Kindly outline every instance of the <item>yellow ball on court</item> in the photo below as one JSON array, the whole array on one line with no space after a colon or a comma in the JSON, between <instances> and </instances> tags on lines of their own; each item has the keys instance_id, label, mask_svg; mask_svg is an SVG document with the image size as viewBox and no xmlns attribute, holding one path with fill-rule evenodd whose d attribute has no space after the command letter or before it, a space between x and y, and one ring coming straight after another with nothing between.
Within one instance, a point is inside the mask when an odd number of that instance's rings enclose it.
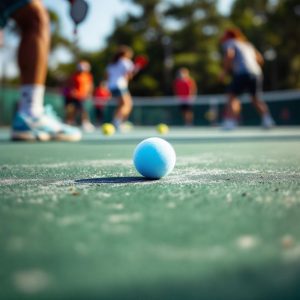
<instances>
[{"instance_id":1,"label":"yellow ball on court","mask_svg":"<svg viewBox=\"0 0 300 300\"><path fill-rule=\"evenodd\" d=\"M161 123L157 125L156 128L157 132L161 134L167 134L169 132L169 128L168 125L164 124L165 123Z\"/></svg>"},{"instance_id":2,"label":"yellow ball on court","mask_svg":"<svg viewBox=\"0 0 300 300\"><path fill-rule=\"evenodd\" d=\"M113 135L115 132L115 128L113 124L109 123L104 123L101 128L102 129L102 133L105 135Z\"/></svg>"}]
</instances>

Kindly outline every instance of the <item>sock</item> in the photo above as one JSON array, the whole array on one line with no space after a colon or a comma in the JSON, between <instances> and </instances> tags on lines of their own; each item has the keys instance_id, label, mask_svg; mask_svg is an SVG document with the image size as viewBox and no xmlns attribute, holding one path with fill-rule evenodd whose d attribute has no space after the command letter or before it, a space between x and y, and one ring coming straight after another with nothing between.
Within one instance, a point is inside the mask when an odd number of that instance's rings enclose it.
<instances>
[{"instance_id":1,"label":"sock","mask_svg":"<svg viewBox=\"0 0 300 300\"><path fill-rule=\"evenodd\" d=\"M262 123L263 127L269 128L275 125L274 121L272 117L269 113L265 113L262 117Z\"/></svg>"},{"instance_id":2,"label":"sock","mask_svg":"<svg viewBox=\"0 0 300 300\"><path fill-rule=\"evenodd\" d=\"M119 129L122 123L122 120L118 118L114 118L113 121L113 125L117 128L115 129Z\"/></svg>"},{"instance_id":3,"label":"sock","mask_svg":"<svg viewBox=\"0 0 300 300\"><path fill-rule=\"evenodd\" d=\"M28 115L32 117L38 117L42 115L44 111L43 105L44 101L44 96L45 86L36 84L32 84L34 85L22 85L20 90L21 94L21 99L20 103L19 112Z\"/></svg>"}]
</instances>

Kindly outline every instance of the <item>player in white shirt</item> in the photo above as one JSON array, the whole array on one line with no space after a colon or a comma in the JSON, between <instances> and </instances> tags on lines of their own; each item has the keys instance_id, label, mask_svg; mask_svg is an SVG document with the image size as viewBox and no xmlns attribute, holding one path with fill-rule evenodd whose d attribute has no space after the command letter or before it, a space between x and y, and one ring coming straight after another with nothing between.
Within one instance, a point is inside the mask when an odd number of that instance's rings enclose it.
<instances>
[{"instance_id":1,"label":"player in white shirt","mask_svg":"<svg viewBox=\"0 0 300 300\"><path fill-rule=\"evenodd\" d=\"M117 130L119 130L121 125L127 120L132 110L132 100L131 95L128 88L128 84L130 80L134 75L136 71L134 64L131 60L133 56L133 52L131 48L127 46L123 45L122 47L121 45L113 58L112 62L108 65L107 70L107 76L108 86L111 92L112 96L118 98L118 104L114 114L113 123Z\"/></svg>"},{"instance_id":2,"label":"player in white shirt","mask_svg":"<svg viewBox=\"0 0 300 300\"><path fill-rule=\"evenodd\" d=\"M270 114L266 103L262 101L261 97L263 76L261 66L264 62L262 56L238 29L228 29L224 34L221 41L224 52L223 66L225 70L220 74L220 79L223 80L227 73L232 75L232 80L228 88L229 95L223 125L224 129L233 129L236 127L241 108L238 96L242 93L246 91L250 94L252 103L262 118L262 126L265 128L269 128L273 126L274 122Z\"/></svg>"}]
</instances>

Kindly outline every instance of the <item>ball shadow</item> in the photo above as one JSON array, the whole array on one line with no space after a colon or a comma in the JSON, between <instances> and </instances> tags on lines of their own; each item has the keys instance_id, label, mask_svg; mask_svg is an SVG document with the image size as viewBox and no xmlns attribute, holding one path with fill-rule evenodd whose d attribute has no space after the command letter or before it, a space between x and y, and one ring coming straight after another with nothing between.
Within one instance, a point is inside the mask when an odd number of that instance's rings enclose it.
<instances>
[{"instance_id":1,"label":"ball shadow","mask_svg":"<svg viewBox=\"0 0 300 300\"><path fill-rule=\"evenodd\" d=\"M143 177L102 177L104 178L99 178L81 179L75 180L75 183L82 184L117 184L134 183L145 182L154 181L157 179L150 179Z\"/></svg>"}]
</instances>

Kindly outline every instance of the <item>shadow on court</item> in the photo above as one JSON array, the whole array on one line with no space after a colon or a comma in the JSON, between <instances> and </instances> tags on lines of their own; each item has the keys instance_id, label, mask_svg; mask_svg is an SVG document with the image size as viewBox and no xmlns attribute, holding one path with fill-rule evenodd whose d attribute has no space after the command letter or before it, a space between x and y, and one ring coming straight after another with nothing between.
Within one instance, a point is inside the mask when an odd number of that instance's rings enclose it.
<instances>
[{"instance_id":1,"label":"shadow on court","mask_svg":"<svg viewBox=\"0 0 300 300\"><path fill-rule=\"evenodd\" d=\"M80 184L109 184L136 183L143 182L156 181L156 179L149 179L142 177L102 177L104 178L99 178L81 179L75 180L75 183Z\"/></svg>"}]
</instances>

